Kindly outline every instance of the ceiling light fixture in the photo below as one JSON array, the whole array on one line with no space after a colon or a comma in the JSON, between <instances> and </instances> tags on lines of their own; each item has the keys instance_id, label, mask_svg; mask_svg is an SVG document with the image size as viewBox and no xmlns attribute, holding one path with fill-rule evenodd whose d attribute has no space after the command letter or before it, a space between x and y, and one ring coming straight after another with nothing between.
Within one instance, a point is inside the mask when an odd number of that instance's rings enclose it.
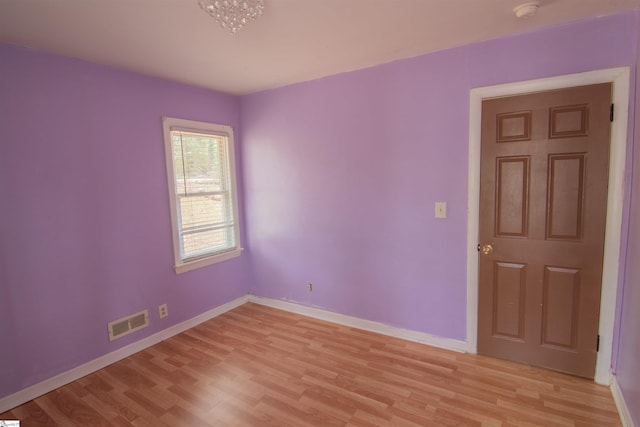
<instances>
[{"instance_id":1,"label":"ceiling light fixture","mask_svg":"<svg viewBox=\"0 0 640 427\"><path fill-rule=\"evenodd\" d=\"M526 18L531 17L535 15L540 5L540 1L531 1L522 4L514 8L513 11L517 18Z\"/></svg>"},{"instance_id":2,"label":"ceiling light fixture","mask_svg":"<svg viewBox=\"0 0 640 427\"><path fill-rule=\"evenodd\" d=\"M264 0L199 0L200 7L211 16L216 19L221 26L229 31L233 34L237 33L244 25L262 15L264 8Z\"/></svg>"}]
</instances>

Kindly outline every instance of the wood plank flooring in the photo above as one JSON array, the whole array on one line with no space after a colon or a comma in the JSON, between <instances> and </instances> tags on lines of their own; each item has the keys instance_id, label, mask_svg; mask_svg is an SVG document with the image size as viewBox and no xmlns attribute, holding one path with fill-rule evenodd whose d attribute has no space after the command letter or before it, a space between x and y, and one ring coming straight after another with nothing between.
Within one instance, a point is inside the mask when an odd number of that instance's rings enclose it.
<instances>
[{"instance_id":1,"label":"wood plank flooring","mask_svg":"<svg viewBox=\"0 0 640 427\"><path fill-rule=\"evenodd\" d=\"M621 425L609 388L583 379L481 356L457 353L338 325L254 304L248 303L99 371L0 415L0 419L20 419L21 427L46 426L358 426L598 426Z\"/></svg>"}]
</instances>

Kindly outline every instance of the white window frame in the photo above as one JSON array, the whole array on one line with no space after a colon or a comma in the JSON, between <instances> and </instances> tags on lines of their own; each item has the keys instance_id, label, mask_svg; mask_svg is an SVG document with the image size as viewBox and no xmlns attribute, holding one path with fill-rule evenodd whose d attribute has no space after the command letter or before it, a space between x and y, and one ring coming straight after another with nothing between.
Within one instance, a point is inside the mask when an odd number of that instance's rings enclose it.
<instances>
[{"instance_id":1,"label":"white window frame","mask_svg":"<svg viewBox=\"0 0 640 427\"><path fill-rule=\"evenodd\" d=\"M169 195L174 257L174 270L178 274L237 257L241 254L242 250L240 236L240 226L238 210L235 159L235 146L233 128L229 126L190 120L168 117L162 117L165 151ZM235 247L193 259L183 259L180 250L180 229L176 188L176 176L173 163L173 154L171 136L171 130L189 131L188 132L226 136L229 166L231 202L233 212Z\"/></svg>"}]
</instances>

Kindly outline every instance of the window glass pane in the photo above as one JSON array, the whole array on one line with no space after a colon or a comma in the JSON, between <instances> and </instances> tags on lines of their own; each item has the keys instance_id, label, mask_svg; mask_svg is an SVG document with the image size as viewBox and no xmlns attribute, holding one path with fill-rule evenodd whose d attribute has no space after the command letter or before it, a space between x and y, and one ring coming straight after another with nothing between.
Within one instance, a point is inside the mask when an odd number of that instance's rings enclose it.
<instances>
[{"instance_id":1,"label":"window glass pane","mask_svg":"<svg viewBox=\"0 0 640 427\"><path fill-rule=\"evenodd\" d=\"M227 249L235 246L234 233L212 233L221 229L229 230L233 225L229 196L204 196L198 195L194 196L179 197L179 207L181 231L183 246L182 254L185 259L205 253Z\"/></svg>"},{"instance_id":2,"label":"window glass pane","mask_svg":"<svg viewBox=\"0 0 640 427\"><path fill-rule=\"evenodd\" d=\"M228 139L224 136L220 136L172 131L171 137L179 227L181 258L186 259L196 257L232 248L236 245L233 227L233 206L231 198L227 148Z\"/></svg>"},{"instance_id":3,"label":"window glass pane","mask_svg":"<svg viewBox=\"0 0 640 427\"><path fill-rule=\"evenodd\" d=\"M193 258L212 253L226 250L231 248L235 245L228 244L233 241L233 233L231 227L226 228L202 231L192 234L187 234L183 236L183 255L185 259Z\"/></svg>"},{"instance_id":4,"label":"window glass pane","mask_svg":"<svg viewBox=\"0 0 640 427\"><path fill-rule=\"evenodd\" d=\"M188 134L181 132L172 132L173 157L176 177L176 194L181 195L207 192L228 191L229 187L227 166L228 162L226 149L227 141L226 137L219 136Z\"/></svg>"}]
</instances>

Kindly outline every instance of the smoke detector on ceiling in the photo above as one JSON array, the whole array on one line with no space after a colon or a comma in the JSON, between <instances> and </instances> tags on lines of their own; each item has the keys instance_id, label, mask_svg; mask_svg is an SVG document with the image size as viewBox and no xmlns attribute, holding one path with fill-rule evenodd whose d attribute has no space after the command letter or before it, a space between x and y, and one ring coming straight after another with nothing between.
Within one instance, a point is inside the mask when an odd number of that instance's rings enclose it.
<instances>
[{"instance_id":1,"label":"smoke detector on ceiling","mask_svg":"<svg viewBox=\"0 0 640 427\"><path fill-rule=\"evenodd\" d=\"M540 1L531 1L522 4L514 8L513 11L517 18L526 18L531 17L535 15L540 5Z\"/></svg>"}]
</instances>

